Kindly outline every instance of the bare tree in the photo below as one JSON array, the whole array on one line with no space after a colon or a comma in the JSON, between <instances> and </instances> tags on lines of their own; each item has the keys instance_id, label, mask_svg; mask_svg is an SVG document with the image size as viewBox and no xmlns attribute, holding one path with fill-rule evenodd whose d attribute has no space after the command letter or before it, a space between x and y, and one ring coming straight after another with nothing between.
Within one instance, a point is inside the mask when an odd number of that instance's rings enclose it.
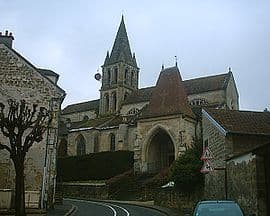
<instances>
[{"instance_id":1,"label":"bare tree","mask_svg":"<svg viewBox=\"0 0 270 216\"><path fill-rule=\"evenodd\" d=\"M25 216L25 195L24 172L24 163L26 154L33 144L42 141L44 133L48 127L51 121L51 114L45 107L41 107L37 111L37 104L32 105L32 108L29 107L23 99L20 103L10 99L8 102L9 108L7 112L5 112L5 105L2 103L0 103L0 126L2 134L7 138L7 143L0 143L0 150L7 150L10 154L10 158L12 159L14 166L16 175L15 188L15 216Z\"/></svg>"}]
</instances>

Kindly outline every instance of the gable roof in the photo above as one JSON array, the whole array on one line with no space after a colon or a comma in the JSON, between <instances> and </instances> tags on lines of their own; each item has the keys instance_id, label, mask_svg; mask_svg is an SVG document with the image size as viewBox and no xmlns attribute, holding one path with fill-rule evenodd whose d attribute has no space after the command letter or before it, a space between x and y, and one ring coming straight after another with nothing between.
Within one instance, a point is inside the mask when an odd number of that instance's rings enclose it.
<instances>
[{"instance_id":1,"label":"gable roof","mask_svg":"<svg viewBox=\"0 0 270 216\"><path fill-rule=\"evenodd\" d=\"M14 54L16 55L24 61L27 65L31 67L38 73L56 87L61 93L62 91L63 97L62 95L62 100L64 99L66 95L65 91L51 80L44 74L45 72L43 73L42 71L44 70L53 72L50 70L38 68L35 66L28 60L14 49L12 48L10 48L3 44L0 44L0 46L3 45L3 46ZM59 75L54 72L53 73L57 75L58 75L57 80L59 76Z\"/></svg>"},{"instance_id":2,"label":"gable roof","mask_svg":"<svg viewBox=\"0 0 270 216\"><path fill-rule=\"evenodd\" d=\"M225 89L232 74L232 72L228 72L228 73L211 76L197 78L183 81L183 84L187 95L198 94L203 92L207 92L212 91ZM155 86L151 86L153 87L148 87L139 89L129 94L125 101L122 103L123 105L144 102L149 101Z\"/></svg>"},{"instance_id":3,"label":"gable roof","mask_svg":"<svg viewBox=\"0 0 270 216\"><path fill-rule=\"evenodd\" d=\"M219 90L225 89L227 86L229 79L232 74L232 72L228 72L228 73L211 76L203 77L187 80L184 81L184 86L188 95L201 93L204 92Z\"/></svg>"},{"instance_id":4,"label":"gable roof","mask_svg":"<svg viewBox=\"0 0 270 216\"><path fill-rule=\"evenodd\" d=\"M184 88L181 76L179 70L177 66L173 67L167 68L161 71L156 85L154 89L150 98L149 104L148 111L142 114L142 116L147 117L160 116L178 114L183 114L187 115L191 117L195 117L188 102L187 96Z\"/></svg>"},{"instance_id":5,"label":"gable roof","mask_svg":"<svg viewBox=\"0 0 270 216\"><path fill-rule=\"evenodd\" d=\"M77 112L83 112L93 110L97 112L99 109L99 99L95 100L84 102L73 104L69 105L62 110L62 114L64 115L67 114L71 114Z\"/></svg>"},{"instance_id":6,"label":"gable roof","mask_svg":"<svg viewBox=\"0 0 270 216\"><path fill-rule=\"evenodd\" d=\"M270 113L268 112L264 112L242 111L236 110L214 109L208 109L208 108L204 110L228 133L244 134L257 135L269 135L270 137Z\"/></svg>"}]
</instances>

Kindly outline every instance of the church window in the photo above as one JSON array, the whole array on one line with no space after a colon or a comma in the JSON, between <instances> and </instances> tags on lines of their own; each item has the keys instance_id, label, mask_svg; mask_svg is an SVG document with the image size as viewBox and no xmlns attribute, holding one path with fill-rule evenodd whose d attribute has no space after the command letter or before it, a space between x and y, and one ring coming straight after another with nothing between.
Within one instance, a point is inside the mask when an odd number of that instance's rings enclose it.
<instances>
[{"instance_id":1,"label":"church window","mask_svg":"<svg viewBox=\"0 0 270 216\"><path fill-rule=\"evenodd\" d=\"M111 70L109 68L107 72L108 82L107 82L110 86L111 82Z\"/></svg>"},{"instance_id":2,"label":"church window","mask_svg":"<svg viewBox=\"0 0 270 216\"><path fill-rule=\"evenodd\" d=\"M89 120L89 118L86 114L83 118L83 121L85 121Z\"/></svg>"},{"instance_id":3,"label":"church window","mask_svg":"<svg viewBox=\"0 0 270 216\"><path fill-rule=\"evenodd\" d=\"M86 153L85 140L83 136L81 135L79 135L76 140L77 152L78 157L80 155L85 155Z\"/></svg>"},{"instance_id":4,"label":"church window","mask_svg":"<svg viewBox=\"0 0 270 216\"><path fill-rule=\"evenodd\" d=\"M104 99L104 101L105 105L104 103L105 112L106 114L109 110L109 98L108 94L105 94Z\"/></svg>"},{"instance_id":5,"label":"church window","mask_svg":"<svg viewBox=\"0 0 270 216\"><path fill-rule=\"evenodd\" d=\"M115 136L112 132L112 134L110 134L110 151L115 151L116 148L115 143Z\"/></svg>"},{"instance_id":6,"label":"church window","mask_svg":"<svg viewBox=\"0 0 270 216\"><path fill-rule=\"evenodd\" d=\"M115 66L114 71L113 83L117 83L118 79L118 68L116 67Z\"/></svg>"},{"instance_id":7,"label":"church window","mask_svg":"<svg viewBox=\"0 0 270 216\"><path fill-rule=\"evenodd\" d=\"M116 111L117 101L116 92L113 92L112 95L112 111L115 112Z\"/></svg>"},{"instance_id":8,"label":"church window","mask_svg":"<svg viewBox=\"0 0 270 216\"><path fill-rule=\"evenodd\" d=\"M134 71L132 71L131 76L131 81L130 84L132 88L134 84Z\"/></svg>"},{"instance_id":9,"label":"church window","mask_svg":"<svg viewBox=\"0 0 270 216\"><path fill-rule=\"evenodd\" d=\"M128 82L128 75L129 71L127 67L125 70L125 76L124 81L126 85Z\"/></svg>"},{"instance_id":10,"label":"church window","mask_svg":"<svg viewBox=\"0 0 270 216\"><path fill-rule=\"evenodd\" d=\"M100 152L99 151L99 139L98 135L95 135L94 140L94 153Z\"/></svg>"}]
</instances>

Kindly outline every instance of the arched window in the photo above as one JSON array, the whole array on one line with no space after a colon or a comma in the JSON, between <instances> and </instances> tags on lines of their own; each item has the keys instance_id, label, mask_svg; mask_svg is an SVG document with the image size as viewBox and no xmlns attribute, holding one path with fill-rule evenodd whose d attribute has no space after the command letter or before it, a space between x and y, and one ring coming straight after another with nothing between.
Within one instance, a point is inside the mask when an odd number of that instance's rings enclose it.
<instances>
[{"instance_id":1,"label":"arched window","mask_svg":"<svg viewBox=\"0 0 270 216\"><path fill-rule=\"evenodd\" d=\"M67 156L67 140L65 139L61 139L60 144L59 142L58 152L58 156L61 157Z\"/></svg>"},{"instance_id":2,"label":"arched window","mask_svg":"<svg viewBox=\"0 0 270 216\"><path fill-rule=\"evenodd\" d=\"M110 86L111 82L111 71L112 70L108 69L107 74L107 78L108 78L107 82Z\"/></svg>"},{"instance_id":3,"label":"arched window","mask_svg":"<svg viewBox=\"0 0 270 216\"><path fill-rule=\"evenodd\" d=\"M130 86L133 87L134 83L134 71L132 71L131 74Z\"/></svg>"},{"instance_id":4,"label":"arched window","mask_svg":"<svg viewBox=\"0 0 270 216\"><path fill-rule=\"evenodd\" d=\"M94 153L100 152L99 151L99 136L97 135L95 135L94 140Z\"/></svg>"},{"instance_id":5,"label":"arched window","mask_svg":"<svg viewBox=\"0 0 270 216\"><path fill-rule=\"evenodd\" d=\"M117 83L118 79L118 68L116 67L115 66L114 71L113 83Z\"/></svg>"},{"instance_id":6,"label":"arched window","mask_svg":"<svg viewBox=\"0 0 270 216\"><path fill-rule=\"evenodd\" d=\"M79 135L76 140L77 151L77 155L85 155L86 153L85 139L84 138L82 135Z\"/></svg>"},{"instance_id":7,"label":"arched window","mask_svg":"<svg viewBox=\"0 0 270 216\"><path fill-rule=\"evenodd\" d=\"M104 96L104 110L106 114L109 110L109 96L110 95L106 94Z\"/></svg>"},{"instance_id":8,"label":"arched window","mask_svg":"<svg viewBox=\"0 0 270 216\"><path fill-rule=\"evenodd\" d=\"M128 68L126 68L125 71L124 83L127 84L128 84L128 71L129 73Z\"/></svg>"},{"instance_id":9,"label":"arched window","mask_svg":"<svg viewBox=\"0 0 270 216\"><path fill-rule=\"evenodd\" d=\"M116 148L115 143L115 135L114 134L110 134L110 151L115 151Z\"/></svg>"},{"instance_id":10,"label":"arched window","mask_svg":"<svg viewBox=\"0 0 270 216\"><path fill-rule=\"evenodd\" d=\"M112 95L112 112L115 112L116 111L117 101L116 92L113 92Z\"/></svg>"}]
</instances>

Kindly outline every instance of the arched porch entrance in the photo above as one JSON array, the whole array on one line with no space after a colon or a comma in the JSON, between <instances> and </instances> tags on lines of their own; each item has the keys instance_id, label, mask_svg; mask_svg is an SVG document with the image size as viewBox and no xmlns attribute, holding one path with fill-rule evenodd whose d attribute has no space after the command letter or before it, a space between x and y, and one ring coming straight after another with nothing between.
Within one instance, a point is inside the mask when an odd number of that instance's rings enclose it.
<instances>
[{"instance_id":1,"label":"arched porch entrance","mask_svg":"<svg viewBox=\"0 0 270 216\"><path fill-rule=\"evenodd\" d=\"M170 136L166 131L162 129L158 129L156 132L149 141L149 145L147 153L147 168L148 172L152 173L156 173L167 167L169 167L171 164L175 159L175 150L173 142Z\"/></svg>"}]
</instances>

